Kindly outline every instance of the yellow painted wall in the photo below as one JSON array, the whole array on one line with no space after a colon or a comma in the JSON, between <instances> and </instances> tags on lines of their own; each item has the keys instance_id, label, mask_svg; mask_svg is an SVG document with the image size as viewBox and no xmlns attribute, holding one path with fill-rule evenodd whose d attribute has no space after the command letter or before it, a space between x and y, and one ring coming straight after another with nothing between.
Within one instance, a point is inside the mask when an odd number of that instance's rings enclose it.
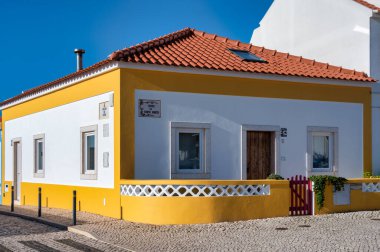
<instances>
[{"instance_id":1,"label":"yellow painted wall","mask_svg":"<svg viewBox=\"0 0 380 252\"><path fill-rule=\"evenodd\" d=\"M315 214L322 214L342 212L362 211L375 210L380 210L380 192L362 192L362 190L351 190L350 201L351 205L339 205L335 206L333 202L333 185L327 185L325 191L325 198L324 207L319 211L317 207L315 202ZM355 183L360 184L364 182L369 183L375 182L376 183L380 183L380 179L349 179L347 183Z\"/></svg>"},{"instance_id":2,"label":"yellow painted wall","mask_svg":"<svg viewBox=\"0 0 380 252\"><path fill-rule=\"evenodd\" d=\"M24 204L24 197L26 205L36 205L37 189L40 185L48 198L49 207L66 208L71 209L72 199L72 191L77 188L78 197L81 202L81 210L119 218L120 216L120 191L119 187L120 173L120 70L118 69L83 81L77 84L34 99L12 107L3 110L3 140L7 130L5 126L6 121L46 110L73 102L113 91L114 93L114 152L114 165L115 169L114 174L114 181L115 189L109 189L85 187L66 186L28 183L23 182L21 186L21 204ZM2 180L4 181L5 162L4 161L5 146L3 141L2 156L3 167ZM9 192L4 194L3 200L3 204L10 204L10 188ZM3 184L3 193L5 184L8 183L10 187L12 182L6 181ZM103 207L103 198L106 197L106 207Z\"/></svg>"},{"instance_id":3,"label":"yellow painted wall","mask_svg":"<svg viewBox=\"0 0 380 252\"><path fill-rule=\"evenodd\" d=\"M120 218L120 188L111 189L88 187L55 185L28 183L22 183L21 194L21 204L24 205L38 206L38 187L41 187L42 191L42 207L46 207L68 209L72 210L73 204L73 190L76 190L77 194L77 210L82 211L89 212L102 215L116 218ZM104 198L105 200L105 206L104 203Z\"/></svg>"},{"instance_id":4,"label":"yellow painted wall","mask_svg":"<svg viewBox=\"0 0 380 252\"><path fill-rule=\"evenodd\" d=\"M134 178L134 117L135 99L134 92L136 89L143 90L185 92L208 94L213 94L243 96L262 97L309 100L359 103L363 104L363 127L364 131L363 142L364 151L363 164L364 170L369 172L372 171L371 121L371 88L367 87L354 87L334 85L303 83L288 82L268 80L246 79L242 78L217 76L154 71L149 71L129 69L121 69L121 125L122 133L121 152L123 153L121 165L121 178L126 179L130 179Z\"/></svg>"},{"instance_id":5,"label":"yellow painted wall","mask_svg":"<svg viewBox=\"0 0 380 252\"><path fill-rule=\"evenodd\" d=\"M270 195L246 196L220 197L147 197L121 196L122 218L129 221L136 222L162 225L167 224L189 224L212 223L230 221L234 221L273 217L288 216L290 197L288 181L211 181L213 180L203 181L170 180L166 181L122 181L121 184L189 184L193 185L200 184L226 185L230 184L234 185L249 184L270 184Z\"/></svg>"}]
</instances>

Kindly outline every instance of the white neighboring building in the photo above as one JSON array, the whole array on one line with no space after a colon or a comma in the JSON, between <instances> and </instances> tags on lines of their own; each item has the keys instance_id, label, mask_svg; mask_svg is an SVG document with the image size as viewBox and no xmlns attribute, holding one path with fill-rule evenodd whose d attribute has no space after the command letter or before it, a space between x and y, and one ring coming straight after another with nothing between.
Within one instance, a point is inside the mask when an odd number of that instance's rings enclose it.
<instances>
[{"instance_id":1,"label":"white neighboring building","mask_svg":"<svg viewBox=\"0 0 380 252\"><path fill-rule=\"evenodd\" d=\"M257 46L261 46L309 58L368 73L375 79L380 80L380 0L281 0L275 0L261 21L259 26L253 33L251 43ZM380 151L380 126L380 90L379 85L374 85L372 99L372 120L373 170L375 174L380 174Z\"/></svg>"}]
</instances>

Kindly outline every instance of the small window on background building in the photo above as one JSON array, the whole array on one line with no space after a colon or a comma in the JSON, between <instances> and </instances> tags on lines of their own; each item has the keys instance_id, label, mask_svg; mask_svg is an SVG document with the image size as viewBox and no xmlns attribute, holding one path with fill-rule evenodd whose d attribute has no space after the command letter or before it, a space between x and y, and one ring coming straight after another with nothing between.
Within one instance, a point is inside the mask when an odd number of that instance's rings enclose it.
<instances>
[{"instance_id":1,"label":"small window on background building","mask_svg":"<svg viewBox=\"0 0 380 252\"><path fill-rule=\"evenodd\" d=\"M171 126L172 128L172 151L171 149L172 157L172 178L184 179L189 178L209 178L210 176L209 169L210 171L210 125L203 123L180 123L172 122Z\"/></svg>"},{"instance_id":2,"label":"small window on background building","mask_svg":"<svg viewBox=\"0 0 380 252\"><path fill-rule=\"evenodd\" d=\"M332 173L337 172L338 135L338 128L322 127L308 127L308 140L309 144L308 151L310 159L309 164L309 171L317 173L319 172Z\"/></svg>"},{"instance_id":3,"label":"small window on background building","mask_svg":"<svg viewBox=\"0 0 380 252\"><path fill-rule=\"evenodd\" d=\"M82 150L81 161L81 179L97 179L97 125L93 126L85 127L81 128L81 146Z\"/></svg>"},{"instance_id":4,"label":"small window on background building","mask_svg":"<svg viewBox=\"0 0 380 252\"><path fill-rule=\"evenodd\" d=\"M35 135L34 138L34 177L44 177L45 169L45 158L44 137L45 139L44 134L39 134L41 135Z\"/></svg>"},{"instance_id":5,"label":"small window on background building","mask_svg":"<svg viewBox=\"0 0 380 252\"><path fill-rule=\"evenodd\" d=\"M229 49L230 51L245 61L252 62L266 63L268 62L264 60L252 53L248 51L232 49Z\"/></svg>"}]
</instances>

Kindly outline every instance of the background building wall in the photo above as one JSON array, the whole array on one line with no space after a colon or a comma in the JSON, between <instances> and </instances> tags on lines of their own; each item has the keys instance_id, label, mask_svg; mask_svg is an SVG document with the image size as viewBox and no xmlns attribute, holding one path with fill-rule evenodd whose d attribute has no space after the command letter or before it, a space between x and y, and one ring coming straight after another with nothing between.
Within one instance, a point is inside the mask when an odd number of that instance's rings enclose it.
<instances>
[{"instance_id":1,"label":"background building wall","mask_svg":"<svg viewBox=\"0 0 380 252\"><path fill-rule=\"evenodd\" d=\"M272 125L287 128L288 135L280 145L280 154L281 158L279 172L282 176L287 177L299 174L306 175L307 130L307 126L339 127L339 162L339 176L350 177L361 177L363 170L363 104L309 101L216 95L196 94L169 92L160 92L135 90L135 179L170 179L171 153L170 139L171 135L170 122L211 123L211 179L242 179L242 156L242 125ZM161 118L138 117L138 99L144 99L161 100Z\"/></svg>"},{"instance_id":2,"label":"background building wall","mask_svg":"<svg viewBox=\"0 0 380 252\"><path fill-rule=\"evenodd\" d=\"M366 72L370 73L370 18L373 12L368 8L363 6L351 0L275 0L262 20L259 27L254 30L251 40L252 44L293 54L339 66Z\"/></svg>"}]
</instances>

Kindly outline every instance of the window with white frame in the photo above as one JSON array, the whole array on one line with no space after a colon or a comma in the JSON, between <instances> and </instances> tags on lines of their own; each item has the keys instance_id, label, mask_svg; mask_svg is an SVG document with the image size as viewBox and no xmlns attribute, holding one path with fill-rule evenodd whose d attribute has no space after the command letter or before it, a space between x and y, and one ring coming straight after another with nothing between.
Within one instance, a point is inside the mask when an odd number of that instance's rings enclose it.
<instances>
[{"instance_id":1,"label":"window with white frame","mask_svg":"<svg viewBox=\"0 0 380 252\"><path fill-rule=\"evenodd\" d=\"M172 157L171 172L172 178L179 178L183 179L190 178L209 178L210 176L210 124L204 123L187 123L171 122L172 151L171 149Z\"/></svg>"},{"instance_id":2,"label":"window with white frame","mask_svg":"<svg viewBox=\"0 0 380 252\"><path fill-rule=\"evenodd\" d=\"M45 135L43 134L38 134L40 135L36 135L33 137L34 161L34 177L44 177L45 173Z\"/></svg>"},{"instance_id":3,"label":"window with white frame","mask_svg":"<svg viewBox=\"0 0 380 252\"><path fill-rule=\"evenodd\" d=\"M338 137L338 128L326 127L308 127L308 153L309 161L308 163L309 167L309 171L313 173L319 172L333 174L337 173Z\"/></svg>"},{"instance_id":4,"label":"window with white frame","mask_svg":"<svg viewBox=\"0 0 380 252\"><path fill-rule=\"evenodd\" d=\"M97 179L97 125L92 126L84 127L81 128L81 179Z\"/></svg>"}]
</instances>

